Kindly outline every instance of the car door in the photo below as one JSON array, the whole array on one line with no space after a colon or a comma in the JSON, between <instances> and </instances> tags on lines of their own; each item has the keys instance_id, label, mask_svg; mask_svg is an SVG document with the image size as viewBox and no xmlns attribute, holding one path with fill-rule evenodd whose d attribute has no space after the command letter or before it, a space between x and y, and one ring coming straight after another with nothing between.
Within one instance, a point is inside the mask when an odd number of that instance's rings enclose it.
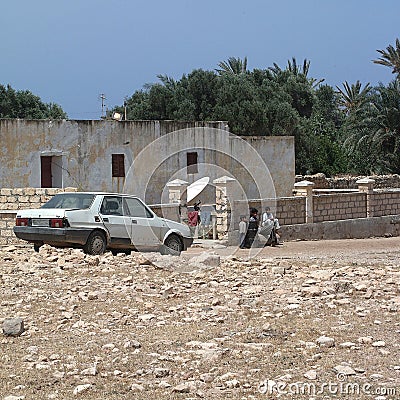
<instances>
[{"instance_id":1,"label":"car door","mask_svg":"<svg viewBox=\"0 0 400 400\"><path fill-rule=\"evenodd\" d=\"M123 210L123 205L122 196L112 195L107 195L103 198L100 210L100 215L102 219L105 226L109 232L111 240L111 244L122 244L131 245L130 231L131 233L131 221L129 217L124 215Z\"/></svg>"},{"instance_id":2,"label":"car door","mask_svg":"<svg viewBox=\"0 0 400 400\"><path fill-rule=\"evenodd\" d=\"M162 233L165 228L163 222L148 209L138 198L128 197L124 197L124 207L127 216L129 215L131 226L131 230L130 234L132 242L136 247L153 248L158 248L163 237Z\"/></svg>"}]
</instances>

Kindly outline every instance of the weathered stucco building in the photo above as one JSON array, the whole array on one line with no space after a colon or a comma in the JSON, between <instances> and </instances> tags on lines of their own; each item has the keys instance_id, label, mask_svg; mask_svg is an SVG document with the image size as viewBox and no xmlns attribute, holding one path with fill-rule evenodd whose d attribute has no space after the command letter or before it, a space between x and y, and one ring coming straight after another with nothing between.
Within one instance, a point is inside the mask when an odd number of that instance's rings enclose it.
<instances>
[{"instance_id":1,"label":"weathered stucco building","mask_svg":"<svg viewBox=\"0 0 400 400\"><path fill-rule=\"evenodd\" d=\"M79 121L19 120L0 120L0 188L35 187L77 187L82 190L95 191L122 191L137 194L150 203L157 203L165 200L163 192L167 183L178 178L190 183L205 176L209 176L211 180L226 175L236 178L248 198L256 198L268 196L291 196L295 177L294 164L294 137L238 137L229 133L228 126L223 122L131 121Z\"/></svg>"}]
</instances>

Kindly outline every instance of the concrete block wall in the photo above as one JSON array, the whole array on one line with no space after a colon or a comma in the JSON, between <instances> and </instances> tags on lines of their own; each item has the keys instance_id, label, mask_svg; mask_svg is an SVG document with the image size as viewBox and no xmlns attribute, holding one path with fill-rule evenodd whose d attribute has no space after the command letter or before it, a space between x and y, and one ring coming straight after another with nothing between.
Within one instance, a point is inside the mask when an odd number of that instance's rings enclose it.
<instances>
[{"instance_id":1,"label":"concrete block wall","mask_svg":"<svg viewBox=\"0 0 400 400\"><path fill-rule=\"evenodd\" d=\"M314 222L333 221L346 219L363 218L367 216L367 208L366 193L354 192L356 193L327 194L313 196L313 203L314 207L313 212L314 218Z\"/></svg>"},{"instance_id":2,"label":"concrete block wall","mask_svg":"<svg viewBox=\"0 0 400 400\"><path fill-rule=\"evenodd\" d=\"M395 215L400 214L400 190L386 190L384 191L380 190L378 191L374 191L372 195L373 201L373 216L377 217L387 215Z\"/></svg>"},{"instance_id":3,"label":"concrete block wall","mask_svg":"<svg viewBox=\"0 0 400 400\"><path fill-rule=\"evenodd\" d=\"M23 244L27 243L16 238L13 232L13 228L15 225L15 219L17 214L17 210L32 208L38 208L56 194L60 192L77 191L77 188L67 188L63 189L55 188L2 188L0 191L0 245Z\"/></svg>"},{"instance_id":4,"label":"concrete block wall","mask_svg":"<svg viewBox=\"0 0 400 400\"><path fill-rule=\"evenodd\" d=\"M153 205L149 205L149 206L156 215L162 218L165 218L173 221L180 222L181 218L180 209L180 205L178 204L157 204Z\"/></svg>"},{"instance_id":5,"label":"concrete block wall","mask_svg":"<svg viewBox=\"0 0 400 400\"><path fill-rule=\"evenodd\" d=\"M304 197L294 197L292 198L278 198L276 201L276 213L275 211L276 218L278 218L281 225L300 224L305 222L305 214L306 206Z\"/></svg>"}]
</instances>

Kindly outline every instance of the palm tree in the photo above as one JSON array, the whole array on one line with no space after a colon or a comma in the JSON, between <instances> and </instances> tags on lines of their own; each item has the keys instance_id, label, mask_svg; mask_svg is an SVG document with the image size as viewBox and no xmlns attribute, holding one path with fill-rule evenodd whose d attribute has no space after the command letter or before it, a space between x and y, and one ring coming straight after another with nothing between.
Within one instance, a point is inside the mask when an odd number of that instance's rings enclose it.
<instances>
[{"instance_id":1,"label":"palm tree","mask_svg":"<svg viewBox=\"0 0 400 400\"><path fill-rule=\"evenodd\" d=\"M374 63L386 66L392 68L392 73L400 75L400 41L397 37L396 42L396 48L390 45L384 50L378 50L376 51L382 55L378 60L373 60Z\"/></svg>"},{"instance_id":2,"label":"palm tree","mask_svg":"<svg viewBox=\"0 0 400 400\"><path fill-rule=\"evenodd\" d=\"M372 166L374 172L383 173L400 173L400 80L395 80L386 87L381 84L376 90L376 95L370 103L371 107L369 111L361 117L357 117L358 122L354 129L350 129L351 134L345 139L344 144L350 154L354 151L358 150L363 154L373 151L374 162Z\"/></svg>"},{"instance_id":3,"label":"palm tree","mask_svg":"<svg viewBox=\"0 0 400 400\"><path fill-rule=\"evenodd\" d=\"M339 97L339 105L344 109L347 114L349 114L358 110L363 106L368 103L369 100L368 95L371 90L370 84L368 82L363 89L361 89L362 83L358 81L354 84L349 85L347 81L343 83L344 90L337 86Z\"/></svg>"},{"instance_id":4,"label":"palm tree","mask_svg":"<svg viewBox=\"0 0 400 400\"><path fill-rule=\"evenodd\" d=\"M399 80L395 80L386 87L381 84L378 89L379 95L378 101L375 102L375 106L378 112L378 116L377 120L378 126L372 138L372 142L379 148L381 148L387 157L388 170L391 172L398 173L400 172L400 84Z\"/></svg>"},{"instance_id":5,"label":"palm tree","mask_svg":"<svg viewBox=\"0 0 400 400\"><path fill-rule=\"evenodd\" d=\"M298 65L295 57L292 57L292 61L288 60L288 63L287 70L291 72L296 75L303 75L307 77L309 71L310 63L311 62L306 59L304 59L302 68L300 70L300 66Z\"/></svg>"},{"instance_id":6,"label":"palm tree","mask_svg":"<svg viewBox=\"0 0 400 400\"><path fill-rule=\"evenodd\" d=\"M177 81L173 78L169 76L160 74L156 76L163 84L166 88L173 89L176 87L177 83Z\"/></svg>"},{"instance_id":7,"label":"palm tree","mask_svg":"<svg viewBox=\"0 0 400 400\"><path fill-rule=\"evenodd\" d=\"M243 60L238 57L239 58L231 57L226 61L222 61L217 65L222 69L216 69L216 71L220 74L227 73L239 75L240 74L247 72L247 58L246 56Z\"/></svg>"},{"instance_id":8,"label":"palm tree","mask_svg":"<svg viewBox=\"0 0 400 400\"><path fill-rule=\"evenodd\" d=\"M310 65L310 60L304 59L302 66L298 65L295 57L292 57L292 60L288 60L287 66L285 70L290 72L295 75L300 76L304 76L308 80L312 87L316 87L326 79L320 79L318 80L314 78L308 78L308 76ZM276 76L284 71L275 63L273 63L273 67L269 67L269 70Z\"/></svg>"}]
</instances>

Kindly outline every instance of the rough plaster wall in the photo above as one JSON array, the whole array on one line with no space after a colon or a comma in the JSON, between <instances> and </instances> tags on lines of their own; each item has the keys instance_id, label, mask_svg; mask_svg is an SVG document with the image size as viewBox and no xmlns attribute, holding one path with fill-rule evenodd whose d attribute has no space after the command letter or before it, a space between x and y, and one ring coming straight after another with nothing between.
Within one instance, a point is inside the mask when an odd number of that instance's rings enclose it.
<instances>
[{"instance_id":1,"label":"rough plaster wall","mask_svg":"<svg viewBox=\"0 0 400 400\"><path fill-rule=\"evenodd\" d=\"M228 130L224 122L197 122L191 123L175 121L96 121L0 120L0 187L40 187L40 156L44 154L51 155L63 155L63 187L74 186L82 190L95 191L111 191L116 189L111 174L111 154L116 153L125 154L125 166L127 174L127 186L125 191L135 193L141 190L143 182L128 182L130 164L138 158L141 151L153 143L150 151L146 153L144 162L136 166L135 175L147 180L145 195L147 202L156 203L160 201L160 194L167 182L178 177L187 181L209 176L213 179L220 177L222 173L236 177L245 189L249 197L257 197L257 191L252 176L259 174L256 179L263 179L267 172L254 170L255 159L254 154L245 143L251 144L260 154L272 175L276 196L290 195L294 181L294 142L292 137L253 137L239 138L222 134L211 134L215 129ZM199 156L199 173L189 177L186 172L186 151L198 150ZM207 149L223 149L223 153L202 150ZM177 130L179 134L166 135ZM148 174L152 178L149 182Z\"/></svg>"}]
</instances>

